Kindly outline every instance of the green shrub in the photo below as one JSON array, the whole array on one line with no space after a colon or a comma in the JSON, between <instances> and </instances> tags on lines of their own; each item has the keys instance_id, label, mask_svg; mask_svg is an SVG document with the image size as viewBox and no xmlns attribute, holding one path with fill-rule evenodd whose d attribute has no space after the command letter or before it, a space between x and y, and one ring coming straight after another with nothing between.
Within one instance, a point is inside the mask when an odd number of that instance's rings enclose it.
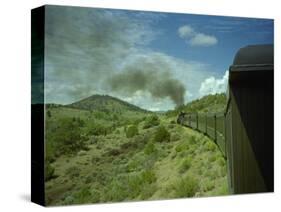
<instances>
[{"instance_id":1,"label":"green shrub","mask_svg":"<svg viewBox=\"0 0 281 212\"><path fill-rule=\"evenodd\" d=\"M149 155L156 152L157 150L155 146L152 142L150 142L145 146L144 151L144 153L148 155Z\"/></svg>"},{"instance_id":2,"label":"green shrub","mask_svg":"<svg viewBox=\"0 0 281 212\"><path fill-rule=\"evenodd\" d=\"M50 118L51 118L52 114L51 116L51 111L49 109L47 112L47 117Z\"/></svg>"},{"instance_id":3,"label":"green shrub","mask_svg":"<svg viewBox=\"0 0 281 212\"><path fill-rule=\"evenodd\" d=\"M102 135L106 135L113 129L109 126L107 126L100 123L96 123L90 122L89 124L88 122L87 129L87 134L92 135L97 135L95 136Z\"/></svg>"},{"instance_id":4,"label":"green shrub","mask_svg":"<svg viewBox=\"0 0 281 212\"><path fill-rule=\"evenodd\" d=\"M208 160L209 162L213 162L216 161L216 157L217 156L214 155L210 156Z\"/></svg>"},{"instance_id":5,"label":"green shrub","mask_svg":"<svg viewBox=\"0 0 281 212\"><path fill-rule=\"evenodd\" d=\"M97 110L94 111L92 110L90 111L92 116L96 119L107 119L111 117L107 116L109 115L105 113Z\"/></svg>"},{"instance_id":6,"label":"green shrub","mask_svg":"<svg viewBox=\"0 0 281 212\"><path fill-rule=\"evenodd\" d=\"M146 117L143 127L143 129L147 129L154 126L158 126L160 123L160 121L157 115L151 115L153 116Z\"/></svg>"},{"instance_id":7,"label":"green shrub","mask_svg":"<svg viewBox=\"0 0 281 212\"><path fill-rule=\"evenodd\" d=\"M215 188L215 181L213 180L205 180L202 186L204 192L209 191Z\"/></svg>"},{"instance_id":8,"label":"green shrub","mask_svg":"<svg viewBox=\"0 0 281 212\"><path fill-rule=\"evenodd\" d=\"M178 156L181 158L187 157L188 154L189 156L189 152L183 151L184 152L179 152Z\"/></svg>"},{"instance_id":9,"label":"green shrub","mask_svg":"<svg viewBox=\"0 0 281 212\"><path fill-rule=\"evenodd\" d=\"M135 118L137 119L133 120L133 124L137 126L139 125L139 123L143 121L143 118Z\"/></svg>"},{"instance_id":10,"label":"green shrub","mask_svg":"<svg viewBox=\"0 0 281 212\"><path fill-rule=\"evenodd\" d=\"M120 178L115 178L108 184L107 185L104 192L102 201L104 202L111 201L121 201L125 199L129 195L126 188L127 182L123 179L125 178L118 179Z\"/></svg>"},{"instance_id":11,"label":"green shrub","mask_svg":"<svg viewBox=\"0 0 281 212\"><path fill-rule=\"evenodd\" d=\"M101 158L95 155L93 155L91 159L91 161L93 165L97 165L97 163L99 163Z\"/></svg>"},{"instance_id":12,"label":"green shrub","mask_svg":"<svg viewBox=\"0 0 281 212\"><path fill-rule=\"evenodd\" d=\"M77 117L74 117L72 118L73 122L77 122L77 125L80 127L84 127L85 125L85 121L79 117L75 118Z\"/></svg>"},{"instance_id":13,"label":"green shrub","mask_svg":"<svg viewBox=\"0 0 281 212\"><path fill-rule=\"evenodd\" d=\"M144 198L149 198L155 191L155 186L154 182L156 181L156 177L155 173L151 170L146 170L141 172L128 174L129 175L120 175L115 178L106 186L104 194L104 198L103 201L121 201L127 199L133 199L139 196L143 199Z\"/></svg>"},{"instance_id":14,"label":"green shrub","mask_svg":"<svg viewBox=\"0 0 281 212\"><path fill-rule=\"evenodd\" d=\"M79 151L77 155L79 156L83 156L87 154L88 153L84 150L80 150L82 151Z\"/></svg>"},{"instance_id":15,"label":"green shrub","mask_svg":"<svg viewBox=\"0 0 281 212\"><path fill-rule=\"evenodd\" d=\"M86 141L87 138L84 136L82 136L82 130L81 130L79 122L70 118L65 118L57 121L58 123L58 127L53 131L55 132L50 133L48 137L48 147L52 150L54 155L58 156L62 154L71 154L87 148ZM51 156L51 153L47 153L50 154Z\"/></svg>"},{"instance_id":16,"label":"green shrub","mask_svg":"<svg viewBox=\"0 0 281 212\"><path fill-rule=\"evenodd\" d=\"M205 150L210 151L214 151L216 148L216 146L213 142L209 141L205 143Z\"/></svg>"},{"instance_id":17,"label":"green shrub","mask_svg":"<svg viewBox=\"0 0 281 212\"><path fill-rule=\"evenodd\" d=\"M224 158L223 157L219 157L218 162L220 166L225 166L226 162Z\"/></svg>"},{"instance_id":18,"label":"green shrub","mask_svg":"<svg viewBox=\"0 0 281 212\"><path fill-rule=\"evenodd\" d=\"M146 200L152 196L157 190L157 188L156 184L151 184L151 185L143 187L141 193L140 192L140 197L142 200Z\"/></svg>"},{"instance_id":19,"label":"green shrub","mask_svg":"<svg viewBox=\"0 0 281 212\"><path fill-rule=\"evenodd\" d=\"M72 195L69 195L65 196L65 197L63 201L63 204L66 205L74 204L74 200L75 201L73 196Z\"/></svg>"},{"instance_id":20,"label":"green shrub","mask_svg":"<svg viewBox=\"0 0 281 212\"><path fill-rule=\"evenodd\" d=\"M196 146L194 145L190 145L188 150L188 154L193 155L194 154L196 150Z\"/></svg>"},{"instance_id":21,"label":"green shrub","mask_svg":"<svg viewBox=\"0 0 281 212\"><path fill-rule=\"evenodd\" d=\"M141 178L143 183L147 183L150 184L156 181L156 179L157 179L155 174L154 171L150 170L146 170L141 173Z\"/></svg>"},{"instance_id":22,"label":"green shrub","mask_svg":"<svg viewBox=\"0 0 281 212\"><path fill-rule=\"evenodd\" d=\"M168 127L170 129L172 129L176 127L176 125L174 124L168 124L167 128Z\"/></svg>"},{"instance_id":23,"label":"green shrub","mask_svg":"<svg viewBox=\"0 0 281 212\"><path fill-rule=\"evenodd\" d=\"M197 140L195 136L191 136L189 140L190 145L191 144L195 144Z\"/></svg>"},{"instance_id":24,"label":"green shrub","mask_svg":"<svg viewBox=\"0 0 281 212\"><path fill-rule=\"evenodd\" d=\"M154 142L161 142L170 141L170 134L166 129L164 126L159 126L154 134L153 139Z\"/></svg>"},{"instance_id":25,"label":"green shrub","mask_svg":"<svg viewBox=\"0 0 281 212\"><path fill-rule=\"evenodd\" d=\"M179 172L181 173L185 173L191 166L191 162L192 162L191 158L187 158L183 160L179 167Z\"/></svg>"},{"instance_id":26,"label":"green shrub","mask_svg":"<svg viewBox=\"0 0 281 212\"><path fill-rule=\"evenodd\" d=\"M176 121L175 120L171 120L170 123L172 124L176 124Z\"/></svg>"},{"instance_id":27,"label":"green shrub","mask_svg":"<svg viewBox=\"0 0 281 212\"><path fill-rule=\"evenodd\" d=\"M144 190L147 190L144 188L151 187L151 184L155 182L156 181L156 177L155 173L151 170L147 170L140 173L132 175L129 176L128 181L128 192L129 192L131 197L134 198L141 194Z\"/></svg>"},{"instance_id":28,"label":"green shrub","mask_svg":"<svg viewBox=\"0 0 281 212\"><path fill-rule=\"evenodd\" d=\"M138 134L138 130L137 126L133 125L130 125L126 130L126 136L127 138L131 138Z\"/></svg>"},{"instance_id":29,"label":"green shrub","mask_svg":"<svg viewBox=\"0 0 281 212\"><path fill-rule=\"evenodd\" d=\"M97 190L92 190L91 193L91 198L90 202L92 203L96 203L100 201L101 195L99 191Z\"/></svg>"},{"instance_id":30,"label":"green shrub","mask_svg":"<svg viewBox=\"0 0 281 212\"><path fill-rule=\"evenodd\" d=\"M89 188L87 187L85 187L83 188L76 193L74 195L74 203L80 204L83 203L90 203L91 201L91 193Z\"/></svg>"},{"instance_id":31,"label":"green shrub","mask_svg":"<svg viewBox=\"0 0 281 212\"><path fill-rule=\"evenodd\" d=\"M197 171L198 175L202 175L203 174L203 170L201 168L197 169Z\"/></svg>"},{"instance_id":32,"label":"green shrub","mask_svg":"<svg viewBox=\"0 0 281 212\"><path fill-rule=\"evenodd\" d=\"M178 144L175 149L176 151L177 152L181 152L189 149L189 147L188 143L184 142L183 142L179 144Z\"/></svg>"},{"instance_id":33,"label":"green shrub","mask_svg":"<svg viewBox=\"0 0 281 212\"><path fill-rule=\"evenodd\" d=\"M227 172L226 167L225 166L221 166L219 169L219 176L223 177L226 176Z\"/></svg>"},{"instance_id":34,"label":"green shrub","mask_svg":"<svg viewBox=\"0 0 281 212\"><path fill-rule=\"evenodd\" d=\"M135 149L139 147L137 146L142 143L138 141L140 140L135 139L137 140L133 141L131 141L121 144L120 149L123 153L127 153L130 152L130 151ZM138 136L134 137L137 138L138 138Z\"/></svg>"},{"instance_id":35,"label":"green shrub","mask_svg":"<svg viewBox=\"0 0 281 212\"><path fill-rule=\"evenodd\" d=\"M65 199L64 200L64 204L73 204L90 203L96 203L100 201L100 193L99 191L90 189L90 187L82 187L81 189L77 191L73 194L71 195L67 195Z\"/></svg>"},{"instance_id":36,"label":"green shrub","mask_svg":"<svg viewBox=\"0 0 281 212\"><path fill-rule=\"evenodd\" d=\"M128 176L128 177L127 186L128 184L127 190L129 194L130 192L129 196L132 198L134 198L138 196L141 192L143 188L143 184L142 179L139 173L137 174L133 174Z\"/></svg>"},{"instance_id":37,"label":"green shrub","mask_svg":"<svg viewBox=\"0 0 281 212\"><path fill-rule=\"evenodd\" d=\"M55 170L53 166L48 162L46 162L45 165L45 180L47 181L55 177L54 172L55 174Z\"/></svg>"},{"instance_id":38,"label":"green shrub","mask_svg":"<svg viewBox=\"0 0 281 212\"><path fill-rule=\"evenodd\" d=\"M135 159L132 159L132 161L131 159L127 165L127 171L130 172L136 171L140 169L141 168L140 166L142 165L139 160Z\"/></svg>"},{"instance_id":39,"label":"green shrub","mask_svg":"<svg viewBox=\"0 0 281 212\"><path fill-rule=\"evenodd\" d=\"M150 136L147 134L143 134L139 135L136 135L134 138L132 143L134 143L136 149L137 148L141 148L145 146L150 139Z\"/></svg>"},{"instance_id":40,"label":"green shrub","mask_svg":"<svg viewBox=\"0 0 281 212\"><path fill-rule=\"evenodd\" d=\"M71 167L67 169L66 168L65 174L71 179L78 177L79 177L80 173L80 170L77 166L73 166Z\"/></svg>"},{"instance_id":41,"label":"green shrub","mask_svg":"<svg viewBox=\"0 0 281 212\"><path fill-rule=\"evenodd\" d=\"M89 141L88 139L88 143L92 145L93 144L97 144L99 140L98 137L99 136L90 136Z\"/></svg>"},{"instance_id":42,"label":"green shrub","mask_svg":"<svg viewBox=\"0 0 281 212\"><path fill-rule=\"evenodd\" d=\"M175 151L171 153L171 159L172 159L176 158L177 154L177 151Z\"/></svg>"},{"instance_id":43,"label":"green shrub","mask_svg":"<svg viewBox=\"0 0 281 212\"><path fill-rule=\"evenodd\" d=\"M177 141L181 139L181 138L180 134L176 133L173 133L171 136L171 141Z\"/></svg>"},{"instance_id":44,"label":"green shrub","mask_svg":"<svg viewBox=\"0 0 281 212\"><path fill-rule=\"evenodd\" d=\"M55 162L56 158L55 157L52 153L50 154L47 153L48 151L46 148L46 156L45 161L49 163L51 163ZM50 151L49 152L53 151L52 150Z\"/></svg>"},{"instance_id":45,"label":"green shrub","mask_svg":"<svg viewBox=\"0 0 281 212\"><path fill-rule=\"evenodd\" d=\"M116 156L121 154L123 152L121 150L117 148L118 149L113 148L112 149L108 149L107 153L105 154L108 156Z\"/></svg>"},{"instance_id":46,"label":"green shrub","mask_svg":"<svg viewBox=\"0 0 281 212\"><path fill-rule=\"evenodd\" d=\"M216 195L225 195L230 194L229 191L229 189L227 183L223 183L220 187L215 194Z\"/></svg>"},{"instance_id":47,"label":"green shrub","mask_svg":"<svg viewBox=\"0 0 281 212\"><path fill-rule=\"evenodd\" d=\"M219 176L220 178L220 171L216 169L213 169L209 171L208 175L209 179L214 180L218 178Z\"/></svg>"},{"instance_id":48,"label":"green shrub","mask_svg":"<svg viewBox=\"0 0 281 212\"><path fill-rule=\"evenodd\" d=\"M194 196L197 191L198 191L199 187L198 179L197 181L195 178L188 176L184 177L186 178L180 178L182 179L178 180L172 184L172 188L175 192L176 197L190 197Z\"/></svg>"}]
</instances>

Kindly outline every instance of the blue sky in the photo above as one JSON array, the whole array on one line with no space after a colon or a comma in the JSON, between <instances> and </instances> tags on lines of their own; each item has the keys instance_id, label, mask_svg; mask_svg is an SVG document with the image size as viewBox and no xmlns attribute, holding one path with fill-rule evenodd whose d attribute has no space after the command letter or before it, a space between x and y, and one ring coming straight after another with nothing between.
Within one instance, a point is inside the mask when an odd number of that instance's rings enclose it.
<instances>
[{"instance_id":1,"label":"blue sky","mask_svg":"<svg viewBox=\"0 0 281 212\"><path fill-rule=\"evenodd\" d=\"M228 70L238 49L247 45L273 43L273 20L184 14L160 13L117 10L69 7L47 6L46 15L46 98L47 102L66 104L82 99L94 94L106 94L114 96L149 110L166 110L209 94L224 92L227 84L228 76Z\"/></svg>"},{"instance_id":2,"label":"blue sky","mask_svg":"<svg viewBox=\"0 0 281 212\"><path fill-rule=\"evenodd\" d=\"M229 66L232 62L234 56L238 49L247 45L264 44L273 43L273 21L270 19L263 19L245 18L233 17L213 16L186 14L166 14L166 16L154 25L156 30L160 30L163 32L162 36L159 36L149 44L153 50L164 52L169 55L186 60L202 61L207 64L211 64L218 73L222 74ZM178 34L179 27L187 25L204 34L215 36L218 40L217 44L208 47L196 46L192 46L185 44Z\"/></svg>"}]
</instances>

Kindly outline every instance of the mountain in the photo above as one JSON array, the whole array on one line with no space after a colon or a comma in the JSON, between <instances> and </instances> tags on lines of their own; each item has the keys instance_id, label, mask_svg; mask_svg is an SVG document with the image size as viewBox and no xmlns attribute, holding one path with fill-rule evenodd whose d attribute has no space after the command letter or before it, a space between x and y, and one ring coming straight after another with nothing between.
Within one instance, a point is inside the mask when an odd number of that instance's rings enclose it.
<instances>
[{"instance_id":1,"label":"mountain","mask_svg":"<svg viewBox=\"0 0 281 212\"><path fill-rule=\"evenodd\" d=\"M81 100L65 106L67 107L86 110L93 110L107 112L115 112L120 113L125 111L144 112L150 112L146 110L129 103L114 97L107 95L100 95L96 94Z\"/></svg>"}]
</instances>

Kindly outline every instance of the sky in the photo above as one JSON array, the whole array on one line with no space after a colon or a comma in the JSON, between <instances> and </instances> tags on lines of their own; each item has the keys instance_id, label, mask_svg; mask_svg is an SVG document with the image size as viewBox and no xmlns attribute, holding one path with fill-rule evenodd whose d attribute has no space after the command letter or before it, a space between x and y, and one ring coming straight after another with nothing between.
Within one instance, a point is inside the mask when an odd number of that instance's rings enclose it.
<instances>
[{"instance_id":1,"label":"sky","mask_svg":"<svg viewBox=\"0 0 281 212\"><path fill-rule=\"evenodd\" d=\"M105 94L114 96L148 110L159 111L168 110L180 105L209 94L225 92L228 79L228 70L234 58L235 54L241 47L254 44L268 44L273 43L273 20L267 19L260 19L168 13L162 13L134 11L52 6L47 6L45 21L45 96L47 103L68 104L95 94Z\"/></svg>"}]
</instances>

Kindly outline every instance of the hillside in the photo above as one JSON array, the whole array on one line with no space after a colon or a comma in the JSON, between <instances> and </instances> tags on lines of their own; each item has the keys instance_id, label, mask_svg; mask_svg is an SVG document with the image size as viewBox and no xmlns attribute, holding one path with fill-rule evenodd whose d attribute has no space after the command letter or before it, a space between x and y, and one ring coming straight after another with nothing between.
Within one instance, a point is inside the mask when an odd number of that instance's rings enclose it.
<instances>
[{"instance_id":1,"label":"hillside","mask_svg":"<svg viewBox=\"0 0 281 212\"><path fill-rule=\"evenodd\" d=\"M148 112L148 111L124 101L121 100L117 98L107 95L97 95L97 94L73 103L65 106L78 109L91 110L106 112L123 113L121 112L129 111L144 112Z\"/></svg>"},{"instance_id":2,"label":"hillside","mask_svg":"<svg viewBox=\"0 0 281 212\"><path fill-rule=\"evenodd\" d=\"M169 111L168 110L167 115L171 116L175 116L181 112L182 111L189 113L195 112L202 113L220 113L225 111L226 106L227 102L226 96L223 92L222 94L208 95L203 97L199 99L197 99L184 105L178 107L174 110Z\"/></svg>"},{"instance_id":3,"label":"hillside","mask_svg":"<svg viewBox=\"0 0 281 212\"><path fill-rule=\"evenodd\" d=\"M46 119L46 177L46 202L51 205L105 202L148 200L202 196L224 195L228 193L226 173L226 162L218 148L211 139L204 135L175 123L175 117L163 114L139 112L142 110L111 97L96 95L69 106L48 107ZM102 110L101 104L114 113L109 113ZM113 105L120 108L114 110Z\"/></svg>"}]
</instances>

